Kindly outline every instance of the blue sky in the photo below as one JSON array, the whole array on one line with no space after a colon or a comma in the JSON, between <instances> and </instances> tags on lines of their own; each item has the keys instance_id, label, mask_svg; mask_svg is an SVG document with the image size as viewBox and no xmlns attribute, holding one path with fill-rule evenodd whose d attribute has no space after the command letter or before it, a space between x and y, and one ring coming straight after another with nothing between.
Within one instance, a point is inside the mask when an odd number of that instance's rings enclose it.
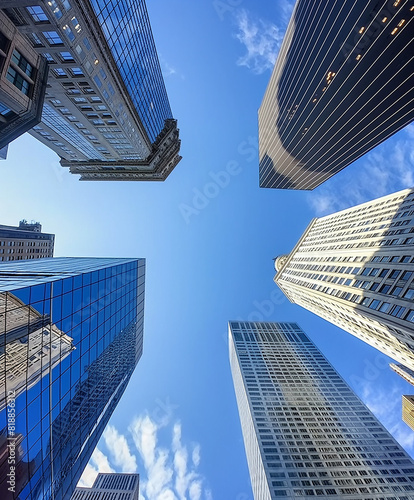
<instances>
[{"instance_id":1,"label":"blue sky","mask_svg":"<svg viewBox=\"0 0 414 500\"><path fill-rule=\"evenodd\" d=\"M257 113L293 6L288 2L255 2L251 0L231 0L200 2L185 0L148 0L148 9L172 107L180 129L183 160L164 183L80 182L59 165L57 155L27 134L10 144L8 159L1 162L0 223L14 225L23 218L41 221L44 231L56 234L55 256L145 257L147 261L144 354L83 478L89 483L98 469L141 473L141 496L147 500L253 500L228 359L227 322L232 319L297 322L406 449L414 456L414 435L400 419L401 393L410 393L412 388L389 369L386 356L285 299L273 282L273 257L291 250L312 218L414 185L413 125L403 130L312 192L267 190L258 188Z\"/></svg>"}]
</instances>

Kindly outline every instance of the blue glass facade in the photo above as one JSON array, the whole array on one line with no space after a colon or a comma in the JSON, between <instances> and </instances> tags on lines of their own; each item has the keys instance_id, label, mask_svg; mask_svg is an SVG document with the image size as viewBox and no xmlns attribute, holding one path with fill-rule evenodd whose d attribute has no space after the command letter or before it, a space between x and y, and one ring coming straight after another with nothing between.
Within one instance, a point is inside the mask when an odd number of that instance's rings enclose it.
<instances>
[{"instance_id":1,"label":"blue glass facade","mask_svg":"<svg viewBox=\"0 0 414 500\"><path fill-rule=\"evenodd\" d=\"M120 2L116 0L90 0L102 29L109 47L131 98L150 139L153 143L164 127L166 119L173 118L168 99L145 4L144 0L124 0Z\"/></svg>"},{"instance_id":2,"label":"blue glass facade","mask_svg":"<svg viewBox=\"0 0 414 500\"><path fill-rule=\"evenodd\" d=\"M0 498L38 499L43 498L61 499L70 497L113 411L120 399L142 352L145 274L145 259L78 259L60 258L4 263L0 265L0 479Z\"/></svg>"}]
</instances>

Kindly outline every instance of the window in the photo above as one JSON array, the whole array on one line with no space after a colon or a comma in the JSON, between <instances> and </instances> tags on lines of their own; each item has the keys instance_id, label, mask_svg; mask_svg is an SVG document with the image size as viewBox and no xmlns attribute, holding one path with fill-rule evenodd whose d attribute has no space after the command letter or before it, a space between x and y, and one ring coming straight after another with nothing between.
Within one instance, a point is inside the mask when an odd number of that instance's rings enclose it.
<instances>
[{"instance_id":1,"label":"window","mask_svg":"<svg viewBox=\"0 0 414 500\"><path fill-rule=\"evenodd\" d=\"M403 256L402 258L401 256L400 262L402 263L406 263L410 261L410 256Z\"/></svg>"},{"instance_id":2,"label":"window","mask_svg":"<svg viewBox=\"0 0 414 500\"><path fill-rule=\"evenodd\" d=\"M67 77L67 75L65 71L61 68L54 68L53 71L56 75L56 76L61 77Z\"/></svg>"},{"instance_id":3,"label":"window","mask_svg":"<svg viewBox=\"0 0 414 500\"><path fill-rule=\"evenodd\" d=\"M378 288L379 284L378 282L373 282L370 288L370 290L374 291Z\"/></svg>"},{"instance_id":4,"label":"window","mask_svg":"<svg viewBox=\"0 0 414 500\"><path fill-rule=\"evenodd\" d=\"M404 280L406 281L410 279L413 274L413 272L411 271L405 271L400 278L400 280Z\"/></svg>"},{"instance_id":5,"label":"window","mask_svg":"<svg viewBox=\"0 0 414 500\"><path fill-rule=\"evenodd\" d=\"M102 87L102 83L99 77L97 76L95 76L94 79L95 83L97 84L99 88Z\"/></svg>"},{"instance_id":6,"label":"window","mask_svg":"<svg viewBox=\"0 0 414 500\"><path fill-rule=\"evenodd\" d=\"M389 289L390 291L391 285L383 285L379 290L380 293L384 293L384 294L388 293Z\"/></svg>"},{"instance_id":7,"label":"window","mask_svg":"<svg viewBox=\"0 0 414 500\"><path fill-rule=\"evenodd\" d=\"M397 296L401 293L402 289L402 287L400 287L396 286L391 292L391 295Z\"/></svg>"},{"instance_id":8,"label":"window","mask_svg":"<svg viewBox=\"0 0 414 500\"><path fill-rule=\"evenodd\" d=\"M24 94L28 96L30 88L30 83L23 78L23 76L18 73L17 72L14 68L10 67L9 67L6 78Z\"/></svg>"},{"instance_id":9,"label":"window","mask_svg":"<svg viewBox=\"0 0 414 500\"><path fill-rule=\"evenodd\" d=\"M373 309L377 309L378 305L379 307L380 302L381 301L376 299L374 300L369 304L369 308Z\"/></svg>"},{"instance_id":10,"label":"window","mask_svg":"<svg viewBox=\"0 0 414 500\"><path fill-rule=\"evenodd\" d=\"M63 51L59 53L61 58L63 62L72 62L74 61L73 57L71 53L67 51Z\"/></svg>"},{"instance_id":11,"label":"window","mask_svg":"<svg viewBox=\"0 0 414 500\"><path fill-rule=\"evenodd\" d=\"M56 19L60 19L62 17L62 13L57 4L55 0L48 0L48 4L50 7Z\"/></svg>"},{"instance_id":12,"label":"window","mask_svg":"<svg viewBox=\"0 0 414 500\"><path fill-rule=\"evenodd\" d=\"M30 78L32 77L33 73L33 66L29 64L29 63L26 58L22 56L22 54L16 50L14 50L12 56L11 61L17 66Z\"/></svg>"},{"instance_id":13,"label":"window","mask_svg":"<svg viewBox=\"0 0 414 500\"><path fill-rule=\"evenodd\" d=\"M35 22L47 22L49 21L47 16L43 10L40 6L29 6L31 7L26 7L26 9L29 13Z\"/></svg>"},{"instance_id":14,"label":"window","mask_svg":"<svg viewBox=\"0 0 414 500\"><path fill-rule=\"evenodd\" d=\"M410 288L408 289L407 290L404 295L404 298L409 298L407 299L414 298L414 289Z\"/></svg>"},{"instance_id":15,"label":"window","mask_svg":"<svg viewBox=\"0 0 414 500\"><path fill-rule=\"evenodd\" d=\"M82 69L78 67L74 67L70 69L72 70L71 71L74 76L84 76Z\"/></svg>"},{"instance_id":16,"label":"window","mask_svg":"<svg viewBox=\"0 0 414 500\"><path fill-rule=\"evenodd\" d=\"M386 313L389 309L391 305L391 304L387 302L383 302L383 303L379 309L379 311Z\"/></svg>"},{"instance_id":17,"label":"window","mask_svg":"<svg viewBox=\"0 0 414 500\"><path fill-rule=\"evenodd\" d=\"M401 318L400 317L402 316L406 309L405 307L397 305L396 305L390 310L389 314L395 317Z\"/></svg>"},{"instance_id":18,"label":"window","mask_svg":"<svg viewBox=\"0 0 414 500\"><path fill-rule=\"evenodd\" d=\"M412 308L408 313L405 319L406 321L413 322L414 324L414 311Z\"/></svg>"},{"instance_id":19,"label":"window","mask_svg":"<svg viewBox=\"0 0 414 500\"><path fill-rule=\"evenodd\" d=\"M81 30L81 28L79 23L76 17L72 17L71 22L74 27L75 30L78 34Z\"/></svg>"},{"instance_id":20,"label":"window","mask_svg":"<svg viewBox=\"0 0 414 500\"><path fill-rule=\"evenodd\" d=\"M393 270L388 277L388 279L393 279L398 278L396 277L400 274L400 270Z\"/></svg>"},{"instance_id":21,"label":"window","mask_svg":"<svg viewBox=\"0 0 414 500\"><path fill-rule=\"evenodd\" d=\"M43 53L43 55L47 60L49 63L53 63L55 62L52 56L50 55L52 54L47 53Z\"/></svg>"},{"instance_id":22,"label":"window","mask_svg":"<svg viewBox=\"0 0 414 500\"><path fill-rule=\"evenodd\" d=\"M83 44L84 44L87 50L91 50L91 46L89 41L88 38L85 37L83 40Z\"/></svg>"},{"instance_id":23,"label":"window","mask_svg":"<svg viewBox=\"0 0 414 500\"><path fill-rule=\"evenodd\" d=\"M390 269L384 269L380 272L379 277L384 277L388 274L389 270Z\"/></svg>"},{"instance_id":24,"label":"window","mask_svg":"<svg viewBox=\"0 0 414 500\"><path fill-rule=\"evenodd\" d=\"M43 35L49 44L49 45L53 46L54 45L63 45L63 42L60 37L56 31L48 31L46 32L42 32Z\"/></svg>"},{"instance_id":25,"label":"window","mask_svg":"<svg viewBox=\"0 0 414 500\"><path fill-rule=\"evenodd\" d=\"M70 41L74 41L75 37L71 29L68 25L64 25L63 28L65 32L66 35Z\"/></svg>"}]
</instances>

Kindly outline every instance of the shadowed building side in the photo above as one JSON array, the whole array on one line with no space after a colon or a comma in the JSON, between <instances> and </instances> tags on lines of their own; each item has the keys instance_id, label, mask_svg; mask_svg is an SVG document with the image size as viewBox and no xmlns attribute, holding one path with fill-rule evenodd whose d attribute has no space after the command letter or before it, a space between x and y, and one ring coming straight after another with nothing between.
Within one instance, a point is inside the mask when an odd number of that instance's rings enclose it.
<instances>
[{"instance_id":1,"label":"shadowed building side","mask_svg":"<svg viewBox=\"0 0 414 500\"><path fill-rule=\"evenodd\" d=\"M261 187L310 190L316 187L409 123L414 119L414 80L411 68L414 55L414 41L411 35L413 26L414 6L401 0L384 2L373 0L366 2L343 1L309 2L297 0L276 64L259 110L259 174Z\"/></svg>"}]
</instances>

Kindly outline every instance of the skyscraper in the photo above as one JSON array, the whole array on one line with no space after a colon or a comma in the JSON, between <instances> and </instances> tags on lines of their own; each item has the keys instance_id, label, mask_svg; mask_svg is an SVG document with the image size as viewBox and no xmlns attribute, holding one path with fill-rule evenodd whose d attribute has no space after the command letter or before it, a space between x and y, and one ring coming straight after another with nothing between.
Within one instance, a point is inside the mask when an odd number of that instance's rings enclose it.
<instances>
[{"instance_id":1,"label":"skyscraper","mask_svg":"<svg viewBox=\"0 0 414 500\"><path fill-rule=\"evenodd\" d=\"M48 257L53 257L55 234L41 233L42 227L40 223L29 223L25 220L21 220L18 227L12 226L0 225L0 261L8 261L43 258Z\"/></svg>"},{"instance_id":2,"label":"skyscraper","mask_svg":"<svg viewBox=\"0 0 414 500\"><path fill-rule=\"evenodd\" d=\"M1 9L4 2L0 6L0 157L4 159L7 154L7 147L9 143L40 122L47 82L48 68L46 58L36 52L29 40L19 32L16 25Z\"/></svg>"},{"instance_id":3,"label":"skyscraper","mask_svg":"<svg viewBox=\"0 0 414 500\"><path fill-rule=\"evenodd\" d=\"M0 498L41 499L66 499L71 495L111 415L122 395L142 352L145 274L145 259L54 258L0 264L0 423ZM10 487L14 488L13 496Z\"/></svg>"},{"instance_id":4,"label":"skyscraper","mask_svg":"<svg viewBox=\"0 0 414 500\"><path fill-rule=\"evenodd\" d=\"M402 398L402 417L404 422L413 430L414 430L414 395L403 395Z\"/></svg>"},{"instance_id":5,"label":"skyscraper","mask_svg":"<svg viewBox=\"0 0 414 500\"><path fill-rule=\"evenodd\" d=\"M81 487L77 487L72 495L71 500L139 500L139 474L113 473L99 473L91 488Z\"/></svg>"},{"instance_id":6,"label":"skyscraper","mask_svg":"<svg viewBox=\"0 0 414 500\"><path fill-rule=\"evenodd\" d=\"M412 28L414 8L411 2L396 0L383 1L369 0L362 2L329 0L322 2L297 1L259 111L259 139L260 187L291 189L313 189L361 156L414 119L414 81L411 67L414 51Z\"/></svg>"},{"instance_id":7,"label":"skyscraper","mask_svg":"<svg viewBox=\"0 0 414 500\"><path fill-rule=\"evenodd\" d=\"M229 339L230 361L254 496L255 500L267 500L319 496L324 498L377 499L408 499L414 497L414 463L406 453L359 399L316 347L295 323L229 322Z\"/></svg>"},{"instance_id":8,"label":"skyscraper","mask_svg":"<svg viewBox=\"0 0 414 500\"><path fill-rule=\"evenodd\" d=\"M290 254L278 257L275 262L276 274L274 281L291 301L304 307L366 342L410 369L414 369L414 236L414 189L407 189L312 221Z\"/></svg>"},{"instance_id":9,"label":"skyscraper","mask_svg":"<svg viewBox=\"0 0 414 500\"><path fill-rule=\"evenodd\" d=\"M41 123L30 132L60 156L62 166L70 167L71 172L81 174L81 180L164 180L180 160L179 152L180 146L176 120L173 119L160 67L144 0L107 1L99 0L34 0L29 4L23 0L5 0L0 4L3 12L25 36L36 52L48 60L50 70Z\"/></svg>"}]
</instances>

